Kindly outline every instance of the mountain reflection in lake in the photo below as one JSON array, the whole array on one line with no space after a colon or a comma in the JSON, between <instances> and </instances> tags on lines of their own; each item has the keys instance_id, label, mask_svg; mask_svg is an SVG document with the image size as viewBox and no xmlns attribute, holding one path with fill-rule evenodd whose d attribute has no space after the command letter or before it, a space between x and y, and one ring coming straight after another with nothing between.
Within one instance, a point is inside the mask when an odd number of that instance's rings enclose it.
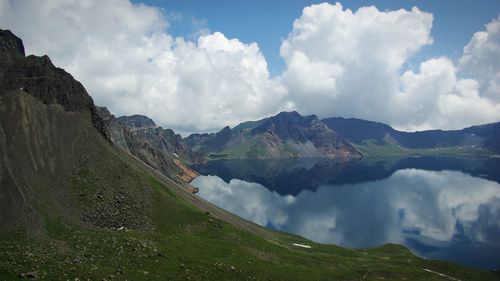
<instances>
[{"instance_id":1,"label":"mountain reflection in lake","mask_svg":"<svg viewBox=\"0 0 500 281\"><path fill-rule=\"evenodd\" d=\"M453 261L461 264L488 269L500 268L500 189L499 178L500 161L492 159L442 158L423 157L384 161L367 161L343 163L315 159L297 160L251 160L213 161L196 169L202 174L191 183L200 188L199 195L208 201L249 220L268 227L301 235L314 241L358 248L371 247L389 243L396 243L405 245L418 255L428 258Z\"/></svg>"}]
</instances>

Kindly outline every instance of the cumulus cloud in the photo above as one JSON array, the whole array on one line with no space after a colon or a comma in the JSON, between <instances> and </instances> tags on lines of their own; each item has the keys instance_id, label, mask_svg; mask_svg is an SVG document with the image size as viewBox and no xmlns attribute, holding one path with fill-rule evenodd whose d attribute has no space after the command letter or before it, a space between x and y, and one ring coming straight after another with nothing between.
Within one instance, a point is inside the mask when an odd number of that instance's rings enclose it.
<instances>
[{"instance_id":1,"label":"cumulus cloud","mask_svg":"<svg viewBox=\"0 0 500 281\"><path fill-rule=\"evenodd\" d=\"M28 53L47 54L52 58L55 64L66 69L82 82L98 104L107 106L115 114L144 114L153 118L157 123L183 131L200 131L215 130L226 124L234 125L244 120L260 118L288 108L281 101L286 92L283 86L269 77L266 61L256 43L246 44L236 39L229 39L219 32L201 35L196 42L181 38L175 38L168 34L168 21L160 9L140 4L134 4L127 0L85 1L16 1L0 0L0 26L11 29L24 40Z\"/></svg>"},{"instance_id":2,"label":"cumulus cloud","mask_svg":"<svg viewBox=\"0 0 500 281\"><path fill-rule=\"evenodd\" d=\"M479 83L473 79L461 79L457 77L457 69L451 60L445 57L431 59L421 63L418 72L408 71L403 74L401 78L402 91L394 94L388 102L394 116L402 116L392 122L393 125L416 130L434 128L452 128L459 129L469 125L477 125L500 120L500 105L493 102L487 98L480 95Z\"/></svg>"},{"instance_id":3,"label":"cumulus cloud","mask_svg":"<svg viewBox=\"0 0 500 281\"><path fill-rule=\"evenodd\" d=\"M488 24L487 31L476 33L471 42L465 49L461 64L469 79L460 78L457 66L447 57L435 58L422 62L418 71L409 70L402 73L405 63L424 46L432 44L431 32L433 16L416 8L410 10L380 11L373 7L362 7L355 12L343 8L340 3L332 4L325 3L306 7L301 16L294 22L293 29L281 47L281 54L288 66L282 77L294 104L301 112L311 114L315 113L323 117L336 116L355 117L386 122L398 128L410 130L437 128L458 129L466 126L500 120L499 88L500 26L498 20Z\"/></svg>"},{"instance_id":4,"label":"cumulus cloud","mask_svg":"<svg viewBox=\"0 0 500 281\"><path fill-rule=\"evenodd\" d=\"M363 7L355 11L344 9L340 3L314 5L304 8L302 15L295 21L288 37L282 43L280 52L287 66L284 72L276 77L270 77L266 60L256 43L245 43L236 38L228 38L221 32L208 33L206 25L200 26L200 31L183 38L169 35L169 12L156 7L133 3L129 0L88 0L84 1L28 0L22 1L0 0L0 27L10 29L24 40L27 52L39 55L48 54L56 65L64 68L82 82L98 105L107 106L115 115L142 114L152 117L158 124L184 132L217 130L224 126L265 117L283 110L295 109L304 114L316 114L322 117L340 116L362 118L386 122L401 129L454 128L500 120L500 61L500 20L494 20L486 26L486 30L476 33L464 50L464 54L458 65L446 57L435 58L421 63L418 69L404 69L409 59L424 47L432 44L431 32L433 16L416 8L410 10L380 11L373 7Z\"/></svg>"},{"instance_id":5,"label":"cumulus cloud","mask_svg":"<svg viewBox=\"0 0 500 281\"><path fill-rule=\"evenodd\" d=\"M389 120L387 101L398 89L400 69L410 56L424 46L432 43L430 32L433 19L432 15L414 8L410 11L402 10L383 12L373 7L364 7L354 12L348 9L344 9L340 3L332 4L324 3L306 7L301 17L294 22L292 31L281 47L281 55L287 63L288 67L282 77L296 106L304 113L316 113L323 117L328 117L333 115L383 119Z\"/></svg>"},{"instance_id":6,"label":"cumulus cloud","mask_svg":"<svg viewBox=\"0 0 500 281\"><path fill-rule=\"evenodd\" d=\"M486 25L486 31L481 31L475 33L467 46L465 46L462 58L460 60L459 68L466 75L477 80L480 84L482 93L487 97L496 102L500 102L500 15L499 18L494 20Z\"/></svg>"}]
</instances>

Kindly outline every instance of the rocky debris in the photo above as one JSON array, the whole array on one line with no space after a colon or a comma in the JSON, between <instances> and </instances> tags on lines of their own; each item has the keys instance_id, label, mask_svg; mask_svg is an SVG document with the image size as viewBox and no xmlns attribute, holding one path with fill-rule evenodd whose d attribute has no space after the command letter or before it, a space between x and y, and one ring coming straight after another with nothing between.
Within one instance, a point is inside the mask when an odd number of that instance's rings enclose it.
<instances>
[{"instance_id":1,"label":"rocky debris","mask_svg":"<svg viewBox=\"0 0 500 281\"><path fill-rule=\"evenodd\" d=\"M235 266L233 265L227 264L220 262L215 262L214 265L214 267L222 271L229 272L237 272L242 273L242 270L237 270Z\"/></svg>"},{"instance_id":2,"label":"rocky debris","mask_svg":"<svg viewBox=\"0 0 500 281\"><path fill-rule=\"evenodd\" d=\"M218 219L212 218L211 217L208 221L211 225L217 228L222 228L222 221Z\"/></svg>"},{"instance_id":3,"label":"rocky debris","mask_svg":"<svg viewBox=\"0 0 500 281\"><path fill-rule=\"evenodd\" d=\"M98 180L94 173L89 171L84 167L78 167L75 172L72 179L72 194L81 204L81 218L84 222L88 222L96 226L121 231L126 231L129 229L152 229L152 222L147 210L149 210L148 205L144 202L147 200L140 200L128 190L122 187L117 187L102 185L98 185Z\"/></svg>"},{"instance_id":4,"label":"rocky debris","mask_svg":"<svg viewBox=\"0 0 500 281\"><path fill-rule=\"evenodd\" d=\"M38 278L39 275L37 271L31 271L33 272L21 273L19 274L19 278L33 279L33 280Z\"/></svg>"}]
</instances>

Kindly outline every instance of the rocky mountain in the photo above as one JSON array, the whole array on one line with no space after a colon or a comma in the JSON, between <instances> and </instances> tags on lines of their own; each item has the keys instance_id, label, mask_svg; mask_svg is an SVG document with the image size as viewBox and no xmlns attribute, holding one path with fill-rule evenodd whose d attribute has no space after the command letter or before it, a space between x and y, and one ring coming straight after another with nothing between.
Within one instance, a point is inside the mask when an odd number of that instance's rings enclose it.
<instances>
[{"instance_id":1,"label":"rocky mountain","mask_svg":"<svg viewBox=\"0 0 500 281\"><path fill-rule=\"evenodd\" d=\"M121 148L130 153L165 175L175 180L178 184L188 183L198 175L195 171L191 170L186 164L199 164L205 161L201 154L191 151L184 143L181 136L170 129L165 129L156 126L153 120L145 116L138 115L115 118L105 107L99 107L98 112L104 121L106 132L112 142ZM188 189L193 192L197 190L193 186L187 185Z\"/></svg>"},{"instance_id":2,"label":"rocky mountain","mask_svg":"<svg viewBox=\"0 0 500 281\"><path fill-rule=\"evenodd\" d=\"M318 157L342 159L357 159L362 157L360 153L335 131L330 129L314 115L308 116L302 116L296 112L282 112L274 116L257 121L242 123L232 129L227 127L216 133L208 134L193 134L187 137L185 141L191 149L208 155L212 157L261 159L268 158L307 158Z\"/></svg>"},{"instance_id":3,"label":"rocky mountain","mask_svg":"<svg viewBox=\"0 0 500 281\"><path fill-rule=\"evenodd\" d=\"M398 131L386 124L358 119L353 118L347 119L338 117L336 118L329 118L322 120L328 127L337 132L348 140L356 145L359 149L368 154L380 154L384 149L388 152L397 153L424 153L428 152L461 154L462 153L500 153L500 122L496 123L470 127L460 130L434 130L411 132Z\"/></svg>"},{"instance_id":4,"label":"rocky mountain","mask_svg":"<svg viewBox=\"0 0 500 281\"><path fill-rule=\"evenodd\" d=\"M9 92L19 90L27 93L46 104L58 104L68 111L89 111L94 125L101 133L105 134L104 125L101 118L98 115L92 99L88 94L83 86L68 73L62 69L54 66L48 56L39 57L31 55L26 57L22 41L14 35L8 30L0 30L0 93L4 95Z\"/></svg>"},{"instance_id":5,"label":"rocky mountain","mask_svg":"<svg viewBox=\"0 0 500 281\"><path fill-rule=\"evenodd\" d=\"M121 123L125 125L127 127L133 130L140 129L152 128L156 128L157 126L153 120L146 116L140 115L133 115L131 116L126 116L118 117L117 120Z\"/></svg>"},{"instance_id":6,"label":"rocky mountain","mask_svg":"<svg viewBox=\"0 0 500 281\"><path fill-rule=\"evenodd\" d=\"M150 201L151 192L138 190L134 188L128 189L132 184L135 188L139 180L123 168L125 161L119 159L115 150L111 149L104 123L85 88L69 74L63 70L54 66L48 57L25 56L22 41L9 31L0 30L0 226L0 230L23 231L43 236L45 232L44 224L47 218L64 214L69 221L104 227L124 226L137 229L148 229L151 225L151 220L147 218L149 211L145 207Z\"/></svg>"},{"instance_id":7,"label":"rocky mountain","mask_svg":"<svg viewBox=\"0 0 500 281\"><path fill-rule=\"evenodd\" d=\"M320 245L294 235L273 231L241 219L198 198L179 185L125 151L111 144L107 135L109 131L84 87L63 70L53 66L48 57L24 56L22 41L8 31L0 30L0 280L265 280L347 279L351 280L387 278L414 280L432 280L436 278L435 273L423 271L424 268L466 280L495 280L495 274L461 267L453 264L424 260L415 256L402 246L386 245L373 249L345 249L332 245ZM307 250L295 245L312 245Z\"/></svg>"}]
</instances>

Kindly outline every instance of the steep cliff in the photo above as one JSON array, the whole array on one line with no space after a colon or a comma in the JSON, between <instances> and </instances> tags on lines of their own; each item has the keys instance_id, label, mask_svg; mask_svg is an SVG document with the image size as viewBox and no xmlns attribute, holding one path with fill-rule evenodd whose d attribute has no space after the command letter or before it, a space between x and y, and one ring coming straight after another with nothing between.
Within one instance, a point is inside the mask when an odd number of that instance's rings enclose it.
<instances>
[{"instance_id":1,"label":"steep cliff","mask_svg":"<svg viewBox=\"0 0 500 281\"><path fill-rule=\"evenodd\" d=\"M98 107L98 112L104 121L105 125L106 133L113 143L146 163L157 170L181 184L189 183L193 179L199 175L195 172L185 164L199 164L205 161L201 154L192 151L184 144L180 135L176 134L172 130L159 127L148 117L138 115L115 118L105 107ZM197 190L193 187L186 184L186 188L193 192Z\"/></svg>"}]
</instances>

